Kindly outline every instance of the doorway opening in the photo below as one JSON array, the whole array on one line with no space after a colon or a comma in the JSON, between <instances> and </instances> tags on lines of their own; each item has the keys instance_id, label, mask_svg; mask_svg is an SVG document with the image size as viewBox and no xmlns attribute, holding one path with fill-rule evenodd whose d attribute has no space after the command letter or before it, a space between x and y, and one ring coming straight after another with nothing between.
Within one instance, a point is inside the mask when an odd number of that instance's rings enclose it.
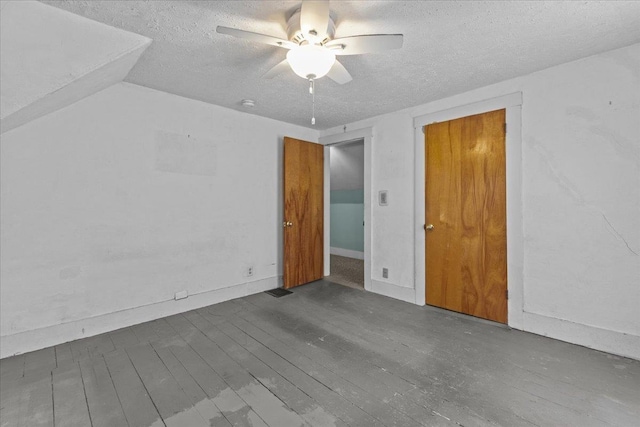
<instances>
[{"instance_id":1,"label":"doorway opening","mask_svg":"<svg viewBox=\"0 0 640 427\"><path fill-rule=\"evenodd\" d=\"M335 283L354 288L364 290L365 280L365 150L364 139L333 144L329 148L330 169L329 174L330 206L329 210L330 222L330 271L326 279Z\"/></svg>"}]
</instances>

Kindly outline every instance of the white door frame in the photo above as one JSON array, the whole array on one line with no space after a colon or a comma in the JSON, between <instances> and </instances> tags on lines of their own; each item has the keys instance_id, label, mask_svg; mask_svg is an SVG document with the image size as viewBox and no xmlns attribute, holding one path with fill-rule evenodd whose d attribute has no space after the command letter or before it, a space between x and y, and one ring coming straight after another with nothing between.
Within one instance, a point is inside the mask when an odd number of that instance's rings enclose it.
<instances>
[{"instance_id":1,"label":"white door frame","mask_svg":"<svg viewBox=\"0 0 640 427\"><path fill-rule=\"evenodd\" d=\"M524 245L523 236L522 185L522 146L521 123L522 92L518 92L421 116L414 118L415 138L415 239L415 273L416 304L425 306L425 233L423 227L425 223L425 152L423 127L428 124L447 121L459 118L506 108L507 131L506 136L506 190L507 224L507 268L508 308L508 325L518 329L523 329L523 303L524 299L523 270Z\"/></svg>"},{"instance_id":2,"label":"white door frame","mask_svg":"<svg viewBox=\"0 0 640 427\"><path fill-rule=\"evenodd\" d=\"M364 252L364 287L366 291L371 291L371 188L371 146L373 135L372 127L320 137L319 140L320 144L325 145L324 150L324 267L324 276L330 275L330 149L329 145L360 140L364 140Z\"/></svg>"}]
</instances>

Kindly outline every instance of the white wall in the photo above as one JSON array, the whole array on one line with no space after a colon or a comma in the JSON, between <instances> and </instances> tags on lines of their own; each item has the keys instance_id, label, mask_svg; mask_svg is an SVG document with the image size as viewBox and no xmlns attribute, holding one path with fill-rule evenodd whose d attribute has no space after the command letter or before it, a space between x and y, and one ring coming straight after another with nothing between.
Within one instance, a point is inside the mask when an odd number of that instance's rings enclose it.
<instances>
[{"instance_id":1,"label":"white wall","mask_svg":"<svg viewBox=\"0 0 640 427\"><path fill-rule=\"evenodd\" d=\"M222 108L122 82L77 103L1 135L1 285L0 293L1 356L32 350L278 286L281 273L282 236L281 163L283 135L317 142L317 131ZM185 300L172 301L175 292L187 290L191 296ZM244 277L247 265L254 265L254 277Z\"/></svg>"},{"instance_id":2,"label":"white wall","mask_svg":"<svg viewBox=\"0 0 640 427\"><path fill-rule=\"evenodd\" d=\"M106 25L36 1L3 1L0 17L0 86L2 95L0 99L0 130L4 132L63 107L123 80L142 53L151 42L149 38Z\"/></svg>"},{"instance_id":3,"label":"white wall","mask_svg":"<svg viewBox=\"0 0 640 427\"><path fill-rule=\"evenodd\" d=\"M520 316L514 327L595 348L640 359L640 149L640 43L631 46L547 69L533 74L394 113L350 124L346 130L373 127L372 195L383 189L389 191L389 206L381 207L373 202L372 275L373 290L410 301L424 283L416 283L414 272L423 260L414 258L415 205L424 202L415 198L413 192L416 181L414 161L415 150L413 118L517 92L522 92L521 158L524 263L522 283L509 283L509 287L520 286L523 299ZM324 137L344 132L341 127L321 132ZM381 278L382 267L389 267L389 280Z\"/></svg>"}]
</instances>

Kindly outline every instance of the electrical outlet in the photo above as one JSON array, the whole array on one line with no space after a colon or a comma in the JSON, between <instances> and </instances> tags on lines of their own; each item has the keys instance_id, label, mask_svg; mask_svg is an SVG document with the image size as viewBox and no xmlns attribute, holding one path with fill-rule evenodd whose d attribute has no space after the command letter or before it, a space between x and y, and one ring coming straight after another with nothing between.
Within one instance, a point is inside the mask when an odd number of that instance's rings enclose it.
<instances>
[{"instance_id":1,"label":"electrical outlet","mask_svg":"<svg viewBox=\"0 0 640 427\"><path fill-rule=\"evenodd\" d=\"M245 270L245 277L252 277L254 274L254 266L250 265L251 266L247 266Z\"/></svg>"},{"instance_id":2,"label":"electrical outlet","mask_svg":"<svg viewBox=\"0 0 640 427\"><path fill-rule=\"evenodd\" d=\"M184 291L176 292L174 296L174 299L177 300L183 299L188 297L188 293L185 289Z\"/></svg>"},{"instance_id":3,"label":"electrical outlet","mask_svg":"<svg viewBox=\"0 0 640 427\"><path fill-rule=\"evenodd\" d=\"M382 277L384 278L388 278L388 268L383 268L382 271Z\"/></svg>"}]
</instances>

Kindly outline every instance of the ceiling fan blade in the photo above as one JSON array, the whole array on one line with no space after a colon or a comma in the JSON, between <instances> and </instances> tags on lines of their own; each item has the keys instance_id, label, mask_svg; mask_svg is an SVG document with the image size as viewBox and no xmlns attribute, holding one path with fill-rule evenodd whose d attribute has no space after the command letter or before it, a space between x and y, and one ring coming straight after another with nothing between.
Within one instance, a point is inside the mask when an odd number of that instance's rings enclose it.
<instances>
[{"instance_id":1,"label":"ceiling fan blade","mask_svg":"<svg viewBox=\"0 0 640 427\"><path fill-rule=\"evenodd\" d=\"M279 63L272 68L263 75L262 78L271 79L280 74L288 70L290 70L290 66L287 59L285 59Z\"/></svg>"},{"instance_id":2,"label":"ceiling fan blade","mask_svg":"<svg viewBox=\"0 0 640 427\"><path fill-rule=\"evenodd\" d=\"M352 55L381 52L388 50L401 48L403 43L403 34L377 34L375 35L364 35L347 37L334 39L326 43L325 46L331 49L337 55Z\"/></svg>"},{"instance_id":3,"label":"ceiling fan blade","mask_svg":"<svg viewBox=\"0 0 640 427\"><path fill-rule=\"evenodd\" d=\"M332 67L326 76L334 81L339 84L344 84L349 82L352 80L352 76L350 74L346 69L339 61L335 61L334 65Z\"/></svg>"},{"instance_id":4,"label":"ceiling fan blade","mask_svg":"<svg viewBox=\"0 0 640 427\"><path fill-rule=\"evenodd\" d=\"M298 45L287 40L281 39L274 37L266 35L222 26L218 26L216 30L218 33L230 35L235 37L244 39L256 42L263 43L279 47L282 47L288 49L292 49Z\"/></svg>"},{"instance_id":5,"label":"ceiling fan blade","mask_svg":"<svg viewBox=\"0 0 640 427\"><path fill-rule=\"evenodd\" d=\"M305 36L310 33L313 34L314 30L320 41L326 37L330 16L329 1L325 0L326 1L303 1L302 3L300 15L300 24L301 30Z\"/></svg>"}]
</instances>

